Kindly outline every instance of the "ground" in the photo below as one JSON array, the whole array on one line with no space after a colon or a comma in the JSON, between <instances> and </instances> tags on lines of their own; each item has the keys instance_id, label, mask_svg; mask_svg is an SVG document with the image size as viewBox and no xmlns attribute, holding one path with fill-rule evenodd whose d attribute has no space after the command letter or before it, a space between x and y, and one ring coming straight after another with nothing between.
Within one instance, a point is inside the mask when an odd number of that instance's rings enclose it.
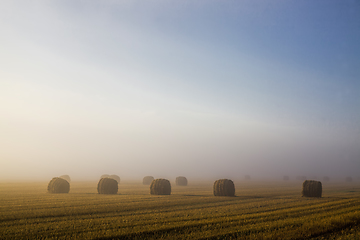
<instances>
[{"instance_id":1,"label":"ground","mask_svg":"<svg viewBox=\"0 0 360 240\"><path fill-rule=\"evenodd\" d=\"M69 194L51 194L46 192L48 182L0 183L0 227L1 239L360 239L360 183L323 183L323 198L309 198L301 197L302 181L235 181L236 197L214 197L212 191L212 181L191 182L189 178L189 185L184 187L176 186L172 181L172 192L170 196L154 196L149 194L149 186L142 185L142 180L135 182L120 182L118 195L104 195L96 193L97 182L72 182Z\"/></svg>"}]
</instances>

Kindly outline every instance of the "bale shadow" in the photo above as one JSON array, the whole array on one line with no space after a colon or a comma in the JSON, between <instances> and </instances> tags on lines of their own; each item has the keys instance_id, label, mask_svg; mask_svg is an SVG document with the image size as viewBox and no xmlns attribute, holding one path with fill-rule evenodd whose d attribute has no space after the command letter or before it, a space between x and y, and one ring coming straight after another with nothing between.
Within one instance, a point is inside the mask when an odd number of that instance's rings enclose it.
<instances>
[{"instance_id":1,"label":"bale shadow","mask_svg":"<svg viewBox=\"0 0 360 240\"><path fill-rule=\"evenodd\" d=\"M194 194L185 194L181 196L185 196L200 197L210 197L213 195L208 195Z\"/></svg>"}]
</instances>

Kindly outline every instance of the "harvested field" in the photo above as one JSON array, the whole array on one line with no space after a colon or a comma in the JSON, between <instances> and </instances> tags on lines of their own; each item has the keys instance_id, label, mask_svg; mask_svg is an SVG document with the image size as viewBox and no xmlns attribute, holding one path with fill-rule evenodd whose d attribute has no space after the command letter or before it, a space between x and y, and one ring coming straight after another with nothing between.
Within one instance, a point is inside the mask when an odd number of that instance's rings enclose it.
<instances>
[{"instance_id":1,"label":"harvested field","mask_svg":"<svg viewBox=\"0 0 360 240\"><path fill-rule=\"evenodd\" d=\"M323 198L303 198L300 193L302 184L297 181L259 182L235 182L237 197L215 197L212 192L213 182L208 182L192 182L191 186L173 189L171 195L149 195L149 187L137 182L122 182L121 193L113 195L97 194L96 182L72 182L71 192L67 194L48 194L46 190L47 182L31 183L0 183L0 230L3 239L75 239L114 239L227 239L231 238L256 239L355 239L360 237L360 184L332 183L323 184Z\"/></svg>"}]
</instances>

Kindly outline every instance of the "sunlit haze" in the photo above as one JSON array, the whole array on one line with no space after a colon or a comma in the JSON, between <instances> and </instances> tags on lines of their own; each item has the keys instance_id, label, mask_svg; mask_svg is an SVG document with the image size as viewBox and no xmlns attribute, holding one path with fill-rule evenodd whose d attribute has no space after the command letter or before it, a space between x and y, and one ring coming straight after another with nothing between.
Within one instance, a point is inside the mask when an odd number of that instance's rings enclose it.
<instances>
[{"instance_id":1,"label":"sunlit haze","mask_svg":"<svg viewBox=\"0 0 360 240\"><path fill-rule=\"evenodd\" d=\"M360 1L281 1L164 1L82 1L78 0L52 1L23 1L1 0L0 7L0 181L29 180L47 180L67 173L74 180L97 180L101 174L117 174L124 180L135 180L147 175L172 179L180 175L195 179L219 177L241 179L248 173L254 179L272 178L279 179L285 174L294 179L298 175L321 178L326 175L341 178L347 176L360 177Z\"/></svg>"}]
</instances>

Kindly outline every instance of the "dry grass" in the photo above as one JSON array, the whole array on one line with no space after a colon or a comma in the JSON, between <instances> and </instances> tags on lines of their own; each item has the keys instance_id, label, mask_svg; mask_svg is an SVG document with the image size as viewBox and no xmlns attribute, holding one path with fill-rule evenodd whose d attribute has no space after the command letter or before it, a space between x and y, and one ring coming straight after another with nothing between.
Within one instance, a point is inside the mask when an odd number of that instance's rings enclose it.
<instances>
[{"instance_id":1,"label":"dry grass","mask_svg":"<svg viewBox=\"0 0 360 240\"><path fill-rule=\"evenodd\" d=\"M62 176L58 177L64 179L70 183L71 181L71 179L69 175L60 175Z\"/></svg>"},{"instance_id":2,"label":"dry grass","mask_svg":"<svg viewBox=\"0 0 360 240\"><path fill-rule=\"evenodd\" d=\"M154 177L152 176L145 176L143 179L143 184L146 185L150 185L151 183L154 179Z\"/></svg>"},{"instance_id":3,"label":"dry grass","mask_svg":"<svg viewBox=\"0 0 360 240\"><path fill-rule=\"evenodd\" d=\"M296 181L284 181L280 180L275 182L241 181L235 183L242 196L232 197L213 197L212 186L213 182L194 182L186 188L180 187L174 188L170 196L149 195L149 186L145 186L138 182L122 182L121 194L111 195L97 195L96 182L72 182L70 194L47 194L45 190L48 182L28 183L0 183L0 225L1 239L161 239L360 239L360 183L349 184L332 182L323 184L323 198L304 198L299 195L299 187L303 184Z\"/></svg>"},{"instance_id":4,"label":"dry grass","mask_svg":"<svg viewBox=\"0 0 360 240\"><path fill-rule=\"evenodd\" d=\"M169 180L165 179L157 179L153 180L150 186L150 194L153 195L170 195L171 193L171 185Z\"/></svg>"},{"instance_id":5,"label":"dry grass","mask_svg":"<svg viewBox=\"0 0 360 240\"><path fill-rule=\"evenodd\" d=\"M109 178L101 178L98 183L97 189L99 194L117 194L118 190L118 183L115 179Z\"/></svg>"},{"instance_id":6,"label":"dry grass","mask_svg":"<svg viewBox=\"0 0 360 240\"><path fill-rule=\"evenodd\" d=\"M213 189L214 196L235 196L235 186L232 180L226 179L221 179L214 182Z\"/></svg>"},{"instance_id":7,"label":"dry grass","mask_svg":"<svg viewBox=\"0 0 360 240\"><path fill-rule=\"evenodd\" d=\"M352 177L346 177L345 180L347 182L352 182L353 181Z\"/></svg>"},{"instance_id":8,"label":"dry grass","mask_svg":"<svg viewBox=\"0 0 360 240\"><path fill-rule=\"evenodd\" d=\"M48 187L47 189L49 193L69 193L70 189L70 185L68 181L64 179L56 177L49 182Z\"/></svg>"},{"instance_id":9,"label":"dry grass","mask_svg":"<svg viewBox=\"0 0 360 240\"><path fill-rule=\"evenodd\" d=\"M302 196L305 197L321 197L322 195L322 183L319 181L311 180L307 180L303 182L302 192Z\"/></svg>"},{"instance_id":10,"label":"dry grass","mask_svg":"<svg viewBox=\"0 0 360 240\"><path fill-rule=\"evenodd\" d=\"M176 178L175 182L177 186L186 186L188 185L188 181L186 177L182 176L180 176Z\"/></svg>"},{"instance_id":11,"label":"dry grass","mask_svg":"<svg viewBox=\"0 0 360 240\"><path fill-rule=\"evenodd\" d=\"M114 175L110 175L109 178L111 178L117 181L119 185L120 183L120 177L118 175L112 174Z\"/></svg>"}]
</instances>

